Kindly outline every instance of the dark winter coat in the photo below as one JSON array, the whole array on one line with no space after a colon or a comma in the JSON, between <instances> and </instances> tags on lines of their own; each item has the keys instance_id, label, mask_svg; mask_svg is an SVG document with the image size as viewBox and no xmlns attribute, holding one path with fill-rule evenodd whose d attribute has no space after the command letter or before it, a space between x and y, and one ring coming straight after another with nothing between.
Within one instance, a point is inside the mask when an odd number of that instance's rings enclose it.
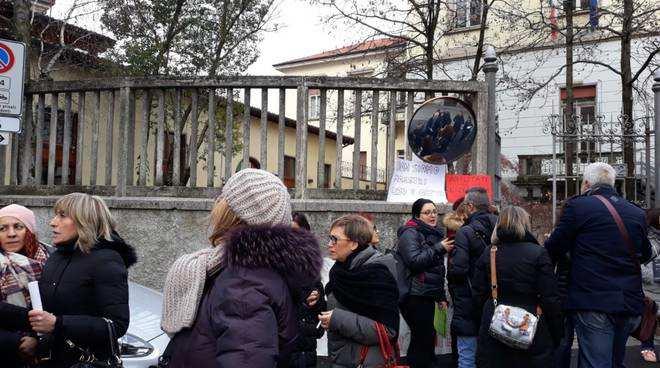
<instances>
[{"instance_id":1,"label":"dark winter coat","mask_svg":"<svg viewBox=\"0 0 660 368\"><path fill-rule=\"evenodd\" d=\"M107 325L103 318L113 320L116 338L124 335L129 324L128 287L127 268L134 264L137 259L134 248L126 243L118 234L113 233L111 241L102 240L96 243L89 253L83 253L74 243L59 245L46 263L39 284L43 308L57 317L55 328L51 335L51 349L52 359L48 366L57 367L67 367L74 363L80 355L65 347L65 340L69 340L75 344L92 352L97 357L103 359L109 357L110 341Z\"/></svg>"},{"instance_id":2,"label":"dark winter coat","mask_svg":"<svg viewBox=\"0 0 660 368\"><path fill-rule=\"evenodd\" d=\"M478 211L468 217L464 224L458 231L455 238L455 247L449 260L447 276L449 289L454 308L451 326L452 331L458 336L477 336L480 312L474 309L471 290L471 282L475 272L475 264L483 252L490 243L492 232L497 222L497 217L485 211Z\"/></svg>"},{"instance_id":3,"label":"dark winter coat","mask_svg":"<svg viewBox=\"0 0 660 368\"><path fill-rule=\"evenodd\" d=\"M22 337L30 330L30 326L28 322L27 314L28 310L22 307L18 307L5 302L0 302L0 358L2 363L2 367L11 368L15 368L24 367L18 356L18 348Z\"/></svg>"},{"instance_id":4,"label":"dark winter coat","mask_svg":"<svg viewBox=\"0 0 660 368\"><path fill-rule=\"evenodd\" d=\"M280 364L285 366L296 346L296 341L299 334L296 313L297 303L302 302L302 290L320 278L322 258L319 246L313 234L285 226L245 226L232 231L228 236L222 263L224 267L215 277L208 280L193 328L183 330L176 335L173 341L174 346L169 368L194 367L198 368L213 367L229 368L240 367L274 367Z\"/></svg>"},{"instance_id":5,"label":"dark winter coat","mask_svg":"<svg viewBox=\"0 0 660 368\"><path fill-rule=\"evenodd\" d=\"M302 300L297 305L297 317L299 332L295 350L292 354L289 367L293 368L316 367L317 363L317 339L319 339L324 335L325 331L322 327L318 327L318 315L323 311L327 311L327 304L325 298L324 288L322 283L319 281L311 287L304 288L301 294ZM319 300L312 306L307 305L306 298L314 291L319 292Z\"/></svg>"},{"instance_id":6,"label":"dark winter coat","mask_svg":"<svg viewBox=\"0 0 660 368\"><path fill-rule=\"evenodd\" d=\"M27 315L28 310L22 307L18 307L5 302L0 302L0 356L2 359L2 367L11 368L18 367L23 367L24 363L20 359L18 353L21 338L27 335L36 336L29 325ZM39 244L48 256L53 253L55 249L50 245L40 242Z\"/></svg>"},{"instance_id":7,"label":"dark winter coat","mask_svg":"<svg viewBox=\"0 0 660 368\"><path fill-rule=\"evenodd\" d=\"M355 368L359 362L361 349L366 345L368 349L364 363L364 368L377 367L384 363L378 343L378 338L375 328L375 321L367 317L354 313L339 303L333 293L328 293L328 310L333 310L328 333L328 352L333 368ZM358 269L364 265L375 264L381 264L387 267L394 277L396 273L396 263L392 255L381 254L370 246L357 254L350 261L349 269ZM386 327L386 331L390 337L396 336L398 332ZM395 308L398 300L391 300Z\"/></svg>"},{"instance_id":8,"label":"dark winter coat","mask_svg":"<svg viewBox=\"0 0 660 368\"><path fill-rule=\"evenodd\" d=\"M398 261L402 262L405 267L405 274L398 276L404 278L408 284L407 295L426 297L431 298L435 301L446 301L445 286L445 271L444 260L445 250L440 243L444 237L443 232L426 224L418 219L411 219L397 231L398 239L395 253ZM406 295L400 295L403 299Z\"/></svg>"},{"instance_id":9,"label":"dark winter coat","mask_svg":"<svg viewBox=\"0 0 660 368\"><path fill-rule=\"evenodd\" d=\"M634 262L615 222L605 205L593 195L599 194L609 200L622 218L636 251L636 255L642 263L651 258L651 248L647 235L647 228L644 211L617 195L611 186L602 185L594 188L583 195L569 199L565 205L558 224L545 245L551 257L556 260L563 254L570 253L571 261L570 280L566 305L567 310L588 310L611 314L641 315L643 308L643 297L641 276Z\"/></svg>"},{"instance_id":10,"label":"dark winter coat","mask_svg":"<svg viewBox=\"0 0 660 368\"><path fill-rule=\"evenodd\" d=\"M473 286L474 300L478 309L483 311L480 328L477 359L479 367L518 367L522 368L535 367L554 367L552 355L561 338L563 329L562 325L561 308L551 261L545 249L537 243L518 239L513 234L509 235L497 233L500 241L496 255L498 294L498 303L523 308L531 313L537 314L537 306L541 306L542 314L533 343L528 350L512 349L490 336L489 329L494 310L494 306L491 296L490 263L490 249L485 250L477 262Z\"/></svg>"}]
</instances>

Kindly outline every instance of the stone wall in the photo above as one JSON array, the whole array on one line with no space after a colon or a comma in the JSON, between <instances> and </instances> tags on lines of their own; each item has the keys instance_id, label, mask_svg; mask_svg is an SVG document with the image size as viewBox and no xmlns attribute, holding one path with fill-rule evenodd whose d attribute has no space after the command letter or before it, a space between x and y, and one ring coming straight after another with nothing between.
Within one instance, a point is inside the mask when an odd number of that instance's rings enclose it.
<instances>
[{"instance_id":1,"label":"stone wall","mask_svg":"<svg viewBox=\"0 0 660 368\"><path fill-rule=\"evenodd\" d=\"M209 199L154 197L141 198L113 197L104 197L107 203L118 222L118 232L138 250L139 262L130 271L130 279L153 288L160 290L169 266L179 256L208 246L208 217L214 201ZM293 210L305 213L308 217L313 230L325 250L327 242L328 226L339 216L350 213L363 212L373 213L381 239L381 245L386 248L392 247L396 238L396 230L409 217L410 205L388 203L380 201L338 200L293 200ZM0 199L0 207L14 202L31 208L37 217L38 232L42 241L50 242L50 232L48 223L53 216L52 208L58 197L52 196L4 196ZM441 206L441 212L447 209Z\"/></svg>"}]
</instances>

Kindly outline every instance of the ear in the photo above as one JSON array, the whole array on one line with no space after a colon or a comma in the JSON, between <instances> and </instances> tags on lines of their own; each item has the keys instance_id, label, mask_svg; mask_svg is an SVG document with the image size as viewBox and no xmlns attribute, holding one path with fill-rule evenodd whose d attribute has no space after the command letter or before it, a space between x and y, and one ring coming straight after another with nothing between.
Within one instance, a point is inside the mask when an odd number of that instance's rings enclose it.
<instances>
[{"instance_id":1,"label":"ear","mask_svg":"<svg viewBox=\"0 0 660 368\"><path fill-rule=\"evenodd\" d=\"M355 251L358 247L358 243L354 241L352 241L350 247L351 251Z\"/></svg>"}]
</instances>

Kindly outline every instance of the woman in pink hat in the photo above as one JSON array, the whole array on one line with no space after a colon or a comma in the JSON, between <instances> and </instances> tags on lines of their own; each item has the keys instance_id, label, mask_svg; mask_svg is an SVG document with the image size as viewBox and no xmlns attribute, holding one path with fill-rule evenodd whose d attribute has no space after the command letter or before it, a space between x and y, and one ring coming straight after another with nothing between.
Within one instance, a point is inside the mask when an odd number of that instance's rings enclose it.
<instances>
[{"instance_id":1,"label":"woman in pink hat","mask_svg":"<svg viewBox=\"0 0 660 368\"><path fill-rule=\"evenodd\" d=\"M13 204L0 209L0 303L0 313L4 322L0 326L0 353L8 367L21 367L30 361L35 352L37 341L35 337L28 334L29 328L26 312L19 315L9 312L20 310L14 307L32 307L27 284L31 281L36 281L40 278L45 263L49 256L48 246L39 242L37 237L35 216L32 211L21 205Z\"/></svg>"}]
</instances>

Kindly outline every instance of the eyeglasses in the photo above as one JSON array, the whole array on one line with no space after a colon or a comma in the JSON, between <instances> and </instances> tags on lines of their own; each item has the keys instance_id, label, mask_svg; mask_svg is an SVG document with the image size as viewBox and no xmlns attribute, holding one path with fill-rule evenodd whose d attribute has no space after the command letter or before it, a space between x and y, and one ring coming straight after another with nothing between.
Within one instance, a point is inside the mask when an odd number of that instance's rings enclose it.
<instances>
[{"instance_id":1,"label":"eyeglasses","mask_svg":"<svg viewBox=\"0 0 660 368\"><path fill-rule=\"evenodd\" d=\"M438 213L438 211L436 210L429 210L431 211L426 211L420 213L423 215L427 215L425 216L433 215L437 215Z\"/></svg>"},{"instance_id":2,"label":"eyeglasses","mask_svg":"<svg viewBox=\"0 0 660 368\"><path fill-rule=\"evenodd\" d=\"M351 241L350 239L346 238L337 238L336 236L332 235L330 235L329 238L329 243L333 245L335 245L341 240L347 241Z\"/></svg>"}]
</instances>

